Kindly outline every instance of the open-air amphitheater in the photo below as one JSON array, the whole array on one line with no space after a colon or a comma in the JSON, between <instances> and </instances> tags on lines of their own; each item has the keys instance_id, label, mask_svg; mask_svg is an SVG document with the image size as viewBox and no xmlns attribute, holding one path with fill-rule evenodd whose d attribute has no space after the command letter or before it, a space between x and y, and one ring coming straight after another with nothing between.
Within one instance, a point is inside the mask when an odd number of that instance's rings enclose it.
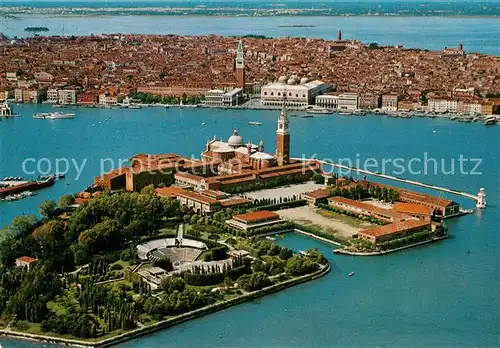
<instances>
[{"instance_id":1,"label":"open-air amphitheater","mask_svg":"<svg viewBox=\"0 0 500 348\"><path fill-rule=\"evenodd\" d=\"M137 246L137 254L142 261L156 261L165 258L169 258L174 266L174 267L178 267L187 262L191 263L196 260L203 251L207 249L205 243L189 239L181 238L164 238L162 239L152 240Z\"/></svg>"}]
</instances>

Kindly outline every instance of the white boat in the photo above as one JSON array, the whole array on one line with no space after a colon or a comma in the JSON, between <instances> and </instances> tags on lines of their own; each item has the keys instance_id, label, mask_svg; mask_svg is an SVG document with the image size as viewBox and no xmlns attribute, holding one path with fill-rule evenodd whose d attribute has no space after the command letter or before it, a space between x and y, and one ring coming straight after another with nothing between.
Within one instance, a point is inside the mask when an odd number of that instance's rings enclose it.
<instances>
[{"instance_id":1,"label":"white boat","mask_svg":"<svg viewBox=\"0 0 500 348\"><path fill-rule=\"evenodd\" d=\"M255 121L251 121L247 123L250 125L261 125L264 123Z\"/></svg>"},{"instance_id":2,"label":"white boat","mask_svg":"<svg viewBox=\"0 0 500 348\"><path fill-rule=\"evenodd\" d=\"M265 238L272 241L276 240L276 238L270 236L266 236Z\"/></svg>"},{"instance_id":3,"label":"white boat","mask_svg":"<svg viewBox=\"0 0 500 348\"><path fill-rule=\"evenodd\" d=\"M349 277L351 277L356 273L354 272L350 272L349 275Z\"/></svg>"},{"instance_id":4,"label":"white boat","mask_svg":"<svg viewBox=\"0 0 500 348\"><path fill-rule=\"evenodd\" d=\"M314 114L331 114L334 112L328 109L310 109L312 110L308 110L307 113Z\"/></svg>"},{"instance_id":5,"label":"white boat","mask_svg":"<svg viewBox=\"0 0 500 348\"><path fill-rule=\"evenodd\" d=\"M73 119L75 115L70 113L50 112L46 113L38 113L33 116L34 119L46 119L50 120L63 119Z\"/></svg>"},{"instance_id":6,"label":"white boat","mask_svg":"<svg viewBox=\"0 0 500 348\"><path fill-rule=\"evenodd\" d=\"M497 123L497 118L494 116L493 116L486 118L486 120L484 121L484 125L493 125Z\"/></svg>"}]
</instances>

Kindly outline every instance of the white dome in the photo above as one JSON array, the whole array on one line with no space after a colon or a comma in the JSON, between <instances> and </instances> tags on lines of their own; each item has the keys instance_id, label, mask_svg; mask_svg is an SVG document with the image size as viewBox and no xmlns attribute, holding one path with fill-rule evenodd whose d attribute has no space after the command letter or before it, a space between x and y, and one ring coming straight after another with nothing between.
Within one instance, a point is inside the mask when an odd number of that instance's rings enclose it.
<instances>
[{"instance_id":1,"label":"white dome","mask_svg":"<svg viewBox=\"0 0 500 348\"><path fill-rule=\"evenodd\" d=\"M243 146L243 138L239 135L237 130L233 130L233 135L229 137L228 141L228 145L232 147L238 147Z\"/></svg>"},{"instance_id":2,"label":"white dome","mask_svg":"<svg viewBox=\"0 0 500 348\"><path fill-rule=\"evenodd\" d=\"M279 83L286 83L287 79L287 77L285 76L281 76L278 80Z\"/></svg>"},{"instance_id":3,"label":"white dome","mask_svg":"<svg viewBox=\"0 0 500 348\"><path fill-rule=\"evenodd\" d=\"M289 85L295 85L296 83L295 79L291 78L287 81L288 86Z\"/></svg>"},{"instance_id":4,"label":"white dome","mask_svg":"<svg viewBox=\"0 0 500 348\"><path fill-rule=\"evenodd\" d=\"M302 85L305 84L309 81L308 78L304 77L300 80L300 84Z\"/></svg>"}]
</instances>

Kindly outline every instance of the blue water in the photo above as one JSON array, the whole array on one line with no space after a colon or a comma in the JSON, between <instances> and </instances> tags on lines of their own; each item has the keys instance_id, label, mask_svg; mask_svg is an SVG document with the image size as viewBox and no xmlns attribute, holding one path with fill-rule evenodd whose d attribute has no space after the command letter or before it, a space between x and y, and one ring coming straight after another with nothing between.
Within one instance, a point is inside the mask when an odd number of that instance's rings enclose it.
<instances>
[{"instance_id":1,"label":"blue water","mask_svg":"<svg viewBox=\"0 0 500 348\"><path fill-rule=\"evenodd\" d=\"M358 117L327 116L309 119L291 118L292 155L297 156L317 153L319 157L346 158L422 157L425 151L432 157L449 159L463 155L470 158L482 158L481 175L404 175L413 178L474 193L482 186L487 190L489 207L484 211L449 221L448 226L453 238L442 242L378 258L359 258L333 255L329 245L296 235L289 235L279 242L296 250L316 247L323 251L333 265L332 272L324 278L126 343L124 347L175 347L216 346L220 347L357 346L475 346L489 347L500 345L500 286L499 179L498 142L500 138L500 128L438 120L414 118L406 120L375 116ZM267 152L274 152L277 111L186 109L99 110L78 108L74 120L48 121L31 119L32 113L50 110L49 106L25 105L16 107L22 118L0 122L0 177L7 175L22 175L21 164L26 157L47 158L70 157L79 161L89 158L80 180L75 180L73 170L66 179L32 197L12 203L0 203L1 225L5 225L16 215L36 212L36 207L43 199L57 199L60 195L82 190L99 170L99 158L127 158L138 152L160 153L169 152L198 155L208 138L229 136L233 128L237 128L244 139L256 142L263 138ZM4 347L22 347L33 345L22 341L0 340ZM454 197L466 207L473 207L473 201ZM262 127L249 126L247 121L262 121ZM346 275L351 271L357 272L353 278Z\"/></svg>"},{"instance_id":2,"label":"blue water","mask_svg":"<svg viewBox=\"0 0 500 348\"><path fill-rule=\"evenodd\" d=\"M445 46L454 47L461 41L466 51L488 53L500 56L500 19L496 17L471 17L467 18L443 17L259 17L255 18L241 17L175 16L109 16L87 17L55 17L36 15L24 15L17 19L1 19L0 24L0 31L7 35L23 37L29 34L23 30L29 26L44 26L50 29L48 35L84 35L107 33L202 35L215 34L228 36L254 34L276 37L292 36L334 39L338 29L342 29L343 37L360 40L367 43L376 42L382 45L399 45L434 50L442 50ZM291 24L315 25L315 27L302 28L278 26Z\"/></svg>"}]
</instances>

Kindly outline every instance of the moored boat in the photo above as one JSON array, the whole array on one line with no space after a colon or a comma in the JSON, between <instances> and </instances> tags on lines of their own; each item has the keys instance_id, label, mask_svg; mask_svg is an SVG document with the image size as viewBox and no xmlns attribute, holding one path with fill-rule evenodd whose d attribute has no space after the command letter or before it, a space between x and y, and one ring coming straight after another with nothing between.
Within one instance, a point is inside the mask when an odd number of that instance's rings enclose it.
<instances>
[{"instance_id":1,"label":"moored boat","mask_svg":"<svg viewBox=\"0 0 500 348\"><path fill-rule=\"evenodd\" d=\"M47 113L38 113L34 115L33 116L34 119L46 119L50 120L63 119L72 119L76 116L74 114L70 113L53 112L49 112Z\"/></svg>"},{"instance_id":2,"label":"moored boat","mask_svg":"<svg viewBox=\"0 0 500 348\"><path fill-rule=\"evenodd\" d=\"M255 121L251 121L247 123L250 125L261 125L264 123Z\"/></svg>"},{"instance_id":3,"label":"moored boat","mask_svg":"<svg viewBox=\"0 0 500 348\"><path fill-rule=\"evenodd\" d=\"M490 116L492 117L488 117L484 122L484 125L493 125L497 123L497 118L494 116Z\"/></svg>"},{"instance_id":4,"label":"moored boat","mask_svg":"<svg viewBox=\"0 0 500 348\"><path fill-rule=\"evenodd\" d=\"M307 113L314 114L331 114L334 112L328 109L310 109L312 110L308 110Z\"/></svg>"}]
</instances>

